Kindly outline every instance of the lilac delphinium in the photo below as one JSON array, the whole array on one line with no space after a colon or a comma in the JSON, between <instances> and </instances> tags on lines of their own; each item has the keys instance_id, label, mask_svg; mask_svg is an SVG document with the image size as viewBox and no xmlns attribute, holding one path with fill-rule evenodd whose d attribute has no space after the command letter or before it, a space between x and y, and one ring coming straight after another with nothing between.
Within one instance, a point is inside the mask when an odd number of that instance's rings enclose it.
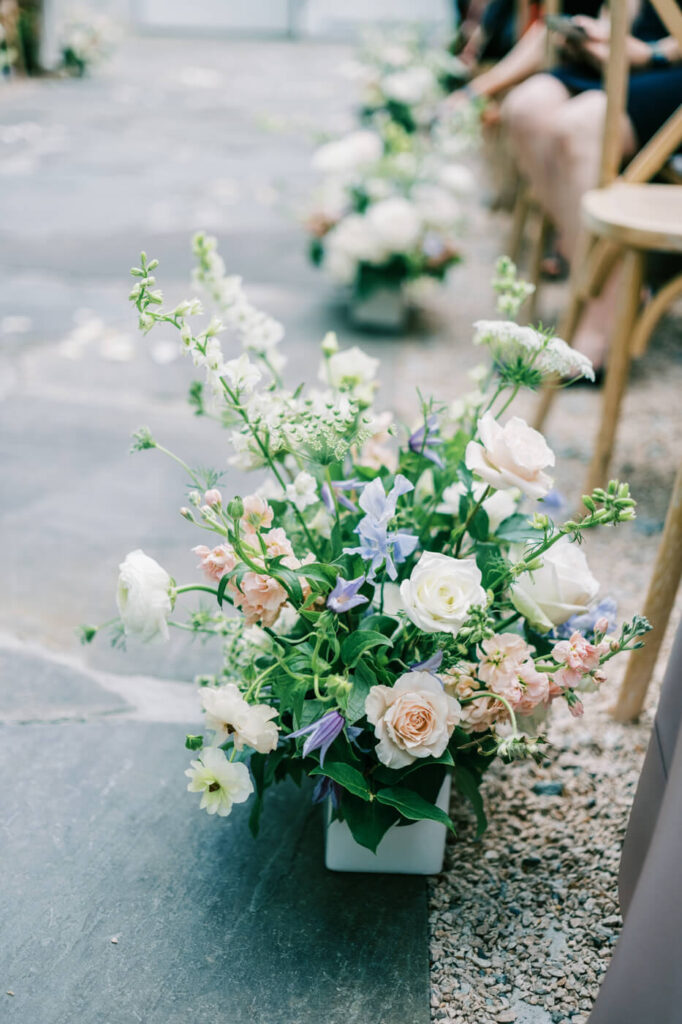
<instances>
[{"instance_id":1,"label":"lilac delphinium","mask_svg":"<svg viewBox=\"0 0 682 1024\"><path fill-rule=\"evenodd\" d=\"M316 783L312 795L312 803L322 803L328 798L330 799L334 810L338 809L340 801L341 787L333 780L327 776L321 776Z\"/></svg>"},{"instance_id":2,"label":"lilac delphinium","mask_svg":"<svg viewBox=\"0 0 682 1024\"><path fill-rule=\"evenodd\" d=\"M319 719L307 726L289 734L284 738L291 739L306 735L307 737L302 752L304 758L313 751L319 749L320 753L320 764L323 765L326 754L330 746L343 729L345 724L345 717L336 709L325 714Z\"/></svg>"},{"instance_id":3,"label":"lilac delphinium","mask_svg":"<svg viewBox=\"0 0 682 1024\"><path fill-rule=\"evenodd\" d=\"M438 417L433 413L425 421L409 438L408 445L411 451L431 461L440 468L444 468L444 462L434 447L443 444L442 439L436 436L438 429Z\"/></svg>"},{"instance_id":4,"label":"lilac delphinium","mask_svg":"<svg viewBox=\"0 0 682 1024\"><path fill-rule=\"evenodd\" d=\"M412 671L423 671L435 674L440 668L443 660L444 654L443 650L438 650L427 659L418 663L414 663L409 666Z\"/></svg>"},{"instance_id":5,"label":"lilac delphinium","mask_svg":"<svg viewBox=\"0 0 682 1024\"><path fill-rule=\"evenodd\" d=\"M358 507L342 492L356 489L362 485L360 480L350 480L348 481L332 481L331 486L328 482L323 483L321 491L322 501L329 512L333 514L335 511L335 504L336 502L350 511L356 512Z\"/></svg>"},{"instance_id":6,"label":"lilac delphinium","mask_svg":"<svg viewBox=\"0 0 682 1024\"><path fill-rule=\"evenodd\" d=\"M366 579L373 581L380 566L385 562L387 574L393 581L397 575L395 564L400 564L414 551L418 543L418 538L414 535L388 530L388 523L395 516L398 498L414 489L412 484L402 475L398 474L390 491L386 494L381 478L378 477L366 485L359 500L359 505L366 514L355 529L362 543L357 547L344 549L347 554L360 554L362 558L371 564Z\"/></svg>"},{"instance_id":7,"label":"lilac delphinium","mask_svg":"<svg viewBox=\"0 0 682 1024\"><path fill-rule=\"evenodd\" d=\"M338 577L336 584L327 599L326 606L339 615L355 607L368 603L368 598L358 592L366 581L366 577L362 575L353 580L348 580Z\"/></svg>"}]
</instances>

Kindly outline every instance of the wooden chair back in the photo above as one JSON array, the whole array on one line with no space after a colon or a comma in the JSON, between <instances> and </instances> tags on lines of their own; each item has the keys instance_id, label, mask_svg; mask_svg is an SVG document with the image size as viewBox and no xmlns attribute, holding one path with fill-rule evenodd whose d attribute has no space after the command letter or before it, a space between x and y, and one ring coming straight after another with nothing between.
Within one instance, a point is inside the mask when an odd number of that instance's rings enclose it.
<instances>
[{"instance_id":1,"label":"wooden chair back","mask_svg":"<svg viewBox=\"0 0 682 1024\"><path fill-rule=\"evenodd\" d=\"M605 72L605 89L607 97L606 118L599 183L602 187L610 185L619 175L623 157L622 146L622 120L626 107L629 71L626 49L626 41L630 26L630 12L628 0L610 0L610 56ZM633 183L642 183L648 181L658 173L670 157L682 143L682 107L670 117L646 145L641 149L622 174L623 180ZM682 50L682 12L675 0L649 0L670 34L677 40Z\"/></svg>"}]
</instances>

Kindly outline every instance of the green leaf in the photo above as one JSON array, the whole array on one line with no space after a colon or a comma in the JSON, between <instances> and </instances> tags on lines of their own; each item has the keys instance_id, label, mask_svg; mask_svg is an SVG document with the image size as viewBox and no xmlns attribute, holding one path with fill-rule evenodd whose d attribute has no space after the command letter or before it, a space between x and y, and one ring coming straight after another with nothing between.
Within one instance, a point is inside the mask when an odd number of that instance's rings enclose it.
<instances>
[{"instance_id":1,"label":"green leaf","mask_svg":"<svg viewBox=\"0 0 682 1024\"><path fill-rule=\"evenodd\" d=\"M371 630L356 630L343 641L341 648L341 656L346 666L352 668L367 651L380 646L391 647L391 640L381 633Z\"/></svg>"},{"instance_id":2,"label":"green leaf","mask_svg":"<svg viewBox=\"0 0 682 1024\"><path fill-rule=\"evenodd\" d=\"M542 538L542 533L532 528L527 517L521 514L516 513L503 521L495 532L495 536L502 540L508 541L512 543L516 543L528 540L537 540Z\"/></svg>"},{"instance_id":3,"label":"green leaf","mask_svg":"<svg viewBox=\"0 0 682 1024\"><path fill-rule=\"evenodd\" d=\"M481 507L476 512L468 527L468 532L475 540L482 541L487 541L490 532L489 525L489 520L487 512Z\"/></svg>"},{"instance_id":4,"label":"green leaf","mask_svg":"<svg viewBox=\"0 0 682 1024\"><path fill-rule=\"evenodd\" d=\"M348 764L341 762L325 762L324 766L320 765L310 771L310 776L323 775L331 778L346 790L364 801L370 801L372 795L368 785L362 773Z\"/></svg>"},{"instance_id":5,"label":"green leaf","mask_svg":"<svg viewBox=\"0 0 682 1024\"><path fill-rule=\"evenodd\" d=\"M359 665L353 676L352 682L353 686L347 702L346 717L349 724L354 724L365 715L365 701L371 687L376 684L376 678L371 670L363 665Z\"/></svg>"},{"instance_id":6,"label":"green leaf","mask_svg":"<svg viewBox=\"0 0 682 1024\"><path fill-rule=\"evenodd\" d=\"M377 613L378 614L372 614L364 618L362 623L363 629L376 631L386 636L390 637L395 631L399 624L399 620L389 615Z\"/></svg>"},{"instance_id":7,"label":"green leaf","mask_svg":"<svg viewBox=\"0 0 682 1024\"><path fill-rule=\"evenodd\" d=\"M404 786L396 786L377 790L376 800L398 810L402 816L410 820L434 820L447 826L451 831L455 832L454 826L448 815L438 807L424 799L412 790Z\"/></svg>"},{"instance_id":8,"label":"green leaf","mask_svg":"<svg viewBox=\"0 0 682 1024\"><path fill-rule=\"evenodd\" d=\"M455 785L458 791L471 802L477 821L477 827L476 838L480 838L487 828L487 819L478 783L474 774L462 766L457 766L454 777Z\"/></svg>"},{"instance_id":9,"label":"green leaf","mask_svg":"<svg viewBox=\"0 0 682 1024\"><path fill-rule=\"evenodd\" d=\"M497 587L507 579L509 571L509 564L494 544L487 544L479 547L476 552L476 563L481 572L483 585L485 589Z\"/></svg>"},{"instance_id":10,"label":"green leaf","mask_svg":"<svg viewBox=\"0 0 682 1024\"><path fill-rule=\"evenodd\" d=\"M399 816L396 810L385 805L378 804L377 800L367 803L344 791L341 798L341 812L350 829L354 839L358 844L375 852L381 840L389 828L398 820Z\"/></svg>"},{"instance_id":11,"label":"green leaf","mask_svg":"<svg viewBox=\"0 0 682 1024\"><path fill-rule=\"evenodd\" d=\"M318 563L310 563L302 566L296 570L297 574L326 586L327 585L334 586L339 574L335 567Z\"/></svg>"}]
</instances>

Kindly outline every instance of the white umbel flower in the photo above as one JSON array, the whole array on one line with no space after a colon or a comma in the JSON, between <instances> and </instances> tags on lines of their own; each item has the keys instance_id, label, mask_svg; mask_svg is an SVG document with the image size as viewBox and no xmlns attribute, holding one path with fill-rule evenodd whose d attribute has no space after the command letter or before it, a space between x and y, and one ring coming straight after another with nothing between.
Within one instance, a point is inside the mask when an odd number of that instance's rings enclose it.
<instances>
[{"instance_id":1,"label":"white umbel flower","mask_svg":"<svg viewBox=\"0 0 682 1024\"><path fill-rule=\"evenodd\" d=\"M239 762L229 762L221 749L216 747L202 749L200 758L191 762L191 767L184 772L190 781L187 787L188 791L202 793L200 808L206 810L209 815L217 814L223 817L230 815L233 804L245 802L253 791L253 784L247 766Z\"/></svg>"},{"instance_id":2,"label":"white umbel flower","mask_svg":"<svg viewBox=\"0 0 682 1024\"><path fill-rule=\"evenodd\" d=\"M584 377L594 381L594 370L591 362L587 357L573 349L559 337L548 338L531 327L518 325L513 321L497 321L481 320L474 324L475 331L473 340L476 345L485 344L490 348L495 358L505 362L512 362L518 358L531 358L536 369L547 375L557 374L562 377Z\"/></svg>"},{"instance_id":3,"label":"white umbel flower","mask_svg":"<svg viewBox=\"0 0 682 1024\"><path fill-rule=\"evenodd\" d=\"M157 640L166 641L169 635L167 620L172 608L171 594L172 580L168 573L153 559L145 554L140 548L129 553L119 567L119 575L117 593L117 606L127 636L134 636L145 642Z\"/></svg>"}]
</instances>

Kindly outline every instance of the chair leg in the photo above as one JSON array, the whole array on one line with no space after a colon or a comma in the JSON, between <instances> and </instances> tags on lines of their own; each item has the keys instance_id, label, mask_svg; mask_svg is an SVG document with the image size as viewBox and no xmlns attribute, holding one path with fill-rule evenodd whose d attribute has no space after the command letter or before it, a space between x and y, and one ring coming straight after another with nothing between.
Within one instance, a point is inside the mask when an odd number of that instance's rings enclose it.
<instances>
[{"instance_id":1,"label":"chair leg","mask_svg":"<svg viewBox=\"0 0 682 1024\"><path fill-rule=\"evenodd\" d=\"M627 250L624 257L622 289L622 301L615 320L608 361L600 426L586 484L586 493L591 493L594 488L606 484L622 399L627 383L631 358L630 348L631 334L639 307L643 273L643 254L636 250Z\"/></svg>"},{"instance_id":2,"label":"chair leg","mask_svg":"<svg viewBox=\"0 0 682 1024\"><path fill-rule=\"evenodd\" d=\"M529 279L535 289L527 301L527 322L532 324L536 321L541 276L542 262L551 225L550 220L541 209L538 214L538 222L532 250L529 271Z\"/></svg>"},{"instance_id":3,"label":"chair leg","mask_svg":"<svg viewBox=\"0 0 682 1024\"><path fill-rule=\"evenodd\" d=\"M508 248L509 256L515 263L519 262L526 225L530 209L530 189L528 185L523 179L519 179L517 197L514 205L512 225Z\"/></svg>"},{"instance_id":4,"label":"chair leg","mask_svg":"<svg viewBox=\"0 0 682 1024\"><path fill-rule=\"evenodd\" d=\"M635 720L641 712L682 574L682 465L679 466L653 573L649 587L643 613L652 624L652 631L647 635L645 647L631 653L613 714L618 721L626 722Z\"/></svg>"}]
</instances>

